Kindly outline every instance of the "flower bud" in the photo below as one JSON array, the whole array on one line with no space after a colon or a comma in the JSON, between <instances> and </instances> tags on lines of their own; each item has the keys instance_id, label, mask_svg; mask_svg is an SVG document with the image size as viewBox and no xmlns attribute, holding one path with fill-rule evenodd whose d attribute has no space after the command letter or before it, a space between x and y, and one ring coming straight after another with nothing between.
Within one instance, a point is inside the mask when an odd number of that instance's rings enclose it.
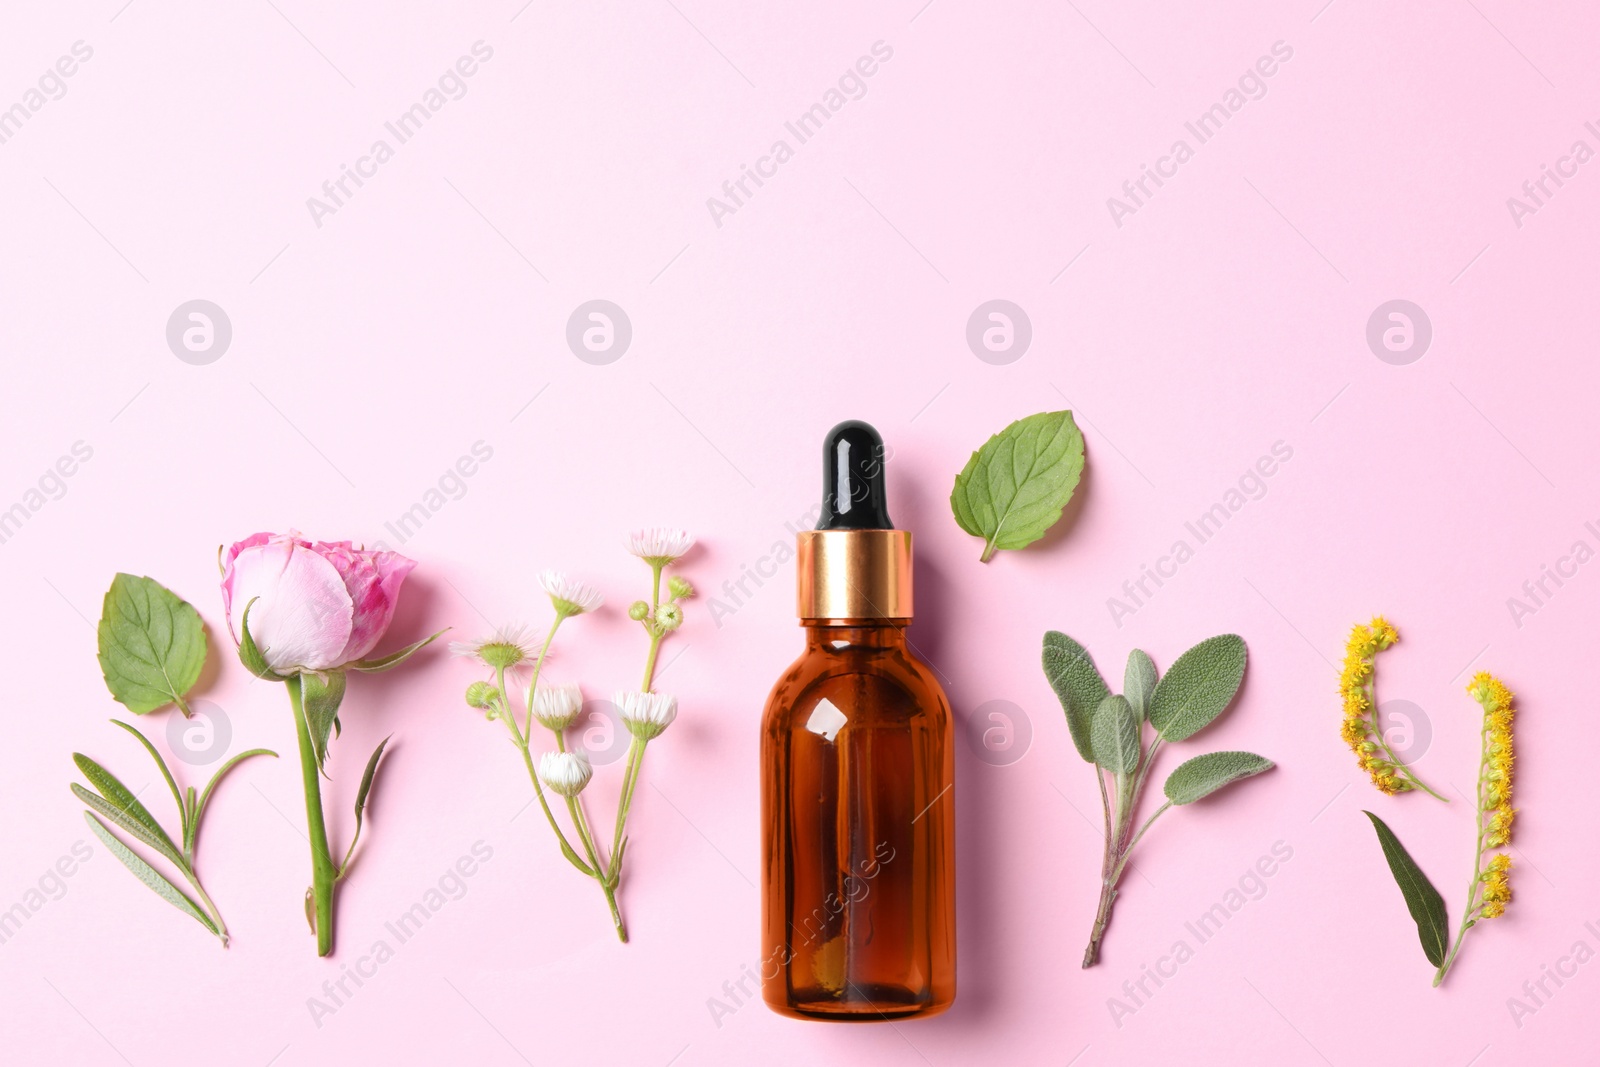
<instances>
[{"instance_id":1,"label":"flower bud","mask_svg":"<svg viewBox=\"0 0 1600 1067\"><path fill-rule=\"evenodd\" d=\"M692 597L694 593L694 588L690 582L678 576L671 576L668 585L669 591L674 598L680 599Z\"/></svg>"},{"instance_id":2,"label":"flower bud","mask_svg":"<svg viewBox=\"0 0 1600 1067\"><path fill-rule=\"evenodd\" d=\"M558 734L573 722L582 708L582 695L579 686L573 682L557 686L539 686L532 695L532 711L534 718L547 728Z\"/></svg>"},{"instance_id":3,"label":"flower bud","mask_svg":"<svg viewBox=\"0 0 1600 1067\"><path fill-rule=\"evenodd\" d=\"M654 620L657 626L663 631L669 632L675 630L681 626L683 621L682 609L676 604L670 602L659 605L655 611Z\"/></svg>"},{"instance_id":4,"label":"flower bud","mask_svg":"<svg viewBox=\"0 0 1600 1067\"><path fill-rule=\"evenodd\" d=\"M643 600L637 600L629 607L628 614L629 618L635 621L642 621L648 617L650 613L650 607L648 603Z\"/></svg>"},{"instance_id":5,"label":"flower bud","mask_svg":"<svg viewBox=\"0 0 1600 1067\"><path fill-rule=\"evenodd\" d=\"M675 719L677 712L677 702L674 696L650 692L620 691L613 698L620 717L633 736L644 742L648 742L661 734Z\"/></svg>"},{"instance_id":6,"label":"flower bud","mask_svg":"<svg viewBox=\"0 0 1600 1067\"><path fill-rule=\"evenodd\" d=\"M581 748L565 752L546 752L541 757L538 769L538 777L543 784L563 797L572 798L577 796L592 778L592 766L586 753Z\"/></svg>"},{"instance_id":7,"label":"flower bud","mask_svg":"<svg viewBox=\"0 0 1600 1067\"><path fill-rule=\"evenodd\" d=\"M471 683L467 688L465 698L468 706L478 709L485 709L490 708L499 695L498 690L491 684L482 680Z\"/></svg>"}]
</instances>

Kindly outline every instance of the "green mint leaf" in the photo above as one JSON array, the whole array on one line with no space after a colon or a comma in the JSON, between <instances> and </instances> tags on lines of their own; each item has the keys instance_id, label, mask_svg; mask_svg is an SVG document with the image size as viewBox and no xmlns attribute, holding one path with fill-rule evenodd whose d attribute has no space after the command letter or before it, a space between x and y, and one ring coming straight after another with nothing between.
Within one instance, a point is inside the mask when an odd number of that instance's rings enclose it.
<instances>
[{"instance_id":1,"label":"green mint leaf","mask_svg":"<svg viewBox=\"0 0 1600 1067\"><path fill-rule=\"evenodd\" d=\"M1091 727L1091 738L1095 764L1115 774L1129 774L1137 769L1140 753L1139 728L1138 720L1127 699L1119 695L1110 695L1103 700L1093 717Z\"/></svg>"},{"instance_id":2,"label":"green mint leaf","mask_svg":"<svg viewBox=\"0 0 1600 1067\"><path fill-rule=\"evenodd\" d=\"M1196 756L1179 765L1168 777L1163 786L1163 792L1174 805L1189 804L1211 794L1236 781L1262 773L1274 767L1273 761L1252 753L1239 751L1221 751Z\"/></svg>"},{"instance_id":3,"label":"green mint leaf","mask_svg":"<svg viewBox=\"0 0 1600 1067\"><path fill-rule=\"evenodd\" d=\"M1037 541L1060 517L1078 482L1084 465L1084 441L1070 411L1043 412L1016 421L989 439L970 459L955 481L950 500L955 519L963 530L986 541L981 559L987 563L997 549L1018 549Z\"/></svg>"},{"instance_id":4,"label":"green mint leaf","mask_svg":"<svg viewBox=\"0 0 1600 1067\"><path fill-rule=\"evenodd\" d=\"M319 769L325 764L330 734L335 725L339 708L346 690L346 673L340 670L328 670L320 674L308 672L298 676L302 690L303 706Z\"/></svg>"},{"instance_id":5,"label":"green mint leaf","mask_svg":"<svg viewBox=\"0 0 1600 1067\"><path fill-rule=\"evenodd\" d=\"M1215 720L1230 704L1242 681L1247 655L1243 640L1237 635L1225 634L1202 641L1181 655L1160 679L1151 695L1149 719L1165 741L1173 742L1185 740Z\"/></svg>"},{"instance_id":6,"label":"green mint leaf","mask_svg":"<svg viewBox=\"0 0 1600 1067\"><path fill-rule=\"evenodd\" d=\"M416 652L447 632L446 628L388 655L376 658L363 659L349 664L350 668L368 673L382 672L399 665Z\"/></svg>"},{"instance_id":7,"label":"green mint leaf","mask_svg":"<svg viewBox=\"0 0 1600 1067\"><path fill-rule=\"evenodd\" d=\"M206 637L200 617L194 608L151 578L118 573L104 598L98 629L98 658L107 687L114 698L136 714L144 714L174 703L186 717L190 713L182 697L197 683L206 657Z\"/></svg>"},{"instance_id":8,"label":"green mint leaf","mask_svg":"<svg viewBox=\"0 0 1600 1067\"><path fill-rule=\"evenodd\" d=\"M1386 824L1370 811L1365 811L1375 828L1386 860L1392 874L1400 888L1408 910L1417 926L1420 940L1428 962L1436 967L1442 964L1448 948L1448 917L1443 898Z\"/></svg>"},{"instance_id":9,"label":"green mint leaf","mask_svg":"<svg viewBox=\"0 0 1600 1067\"><path fill-rule=\"evenodd\" d=\"M124 844L92 813L86 811L84 815L94 833L99 837L114 856L148 887L181 911L194 918L214 934L221 937L221 932L213 922L188 895L170 882Z\"/></svg>"},{"instance_id":10,"label":"green mint leaf","mask_svg":"<svg viewBox=\"0 0 1600 1067\"><path fill-rule=\"evenodd\" d=\"M1063 708L1072 740L1081 757L1087 762L1095 763L1089 728L1095 711L1109 694L1109 690L1088 652L1069 636L1056 631L1049 631L1043 637L1042 663L1044 671Z\"/></svg>"},{"instance_id":11,"label":"green mint leaf","mask_svg":"<svg viewBox=\"0 0 1600 1067\"><path fill-rule=\"evenodd\" d=\"M1148 654L1137 648L1130 652L1126 667L1123 692L1132 707L1138 721L1142 723L1148 719L1150 698L1157 684L1157 672L1154 664Z\"/></svg>"}]
</instances>

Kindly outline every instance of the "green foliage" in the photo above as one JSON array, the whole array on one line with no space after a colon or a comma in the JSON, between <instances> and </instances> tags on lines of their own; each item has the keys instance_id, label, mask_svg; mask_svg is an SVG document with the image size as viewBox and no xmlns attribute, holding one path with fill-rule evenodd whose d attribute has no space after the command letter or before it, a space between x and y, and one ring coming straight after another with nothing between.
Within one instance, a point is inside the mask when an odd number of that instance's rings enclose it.
<instances>
[{"instance_id":1,"label":"green foliage","mask_svg":"<svg viewBox=\"0 0 1600 1067\"><path fill-rule=\"evenodd\" d=\"M1408 910L1417 927L1423 950L1429 963L1438 968L1443 962L1449 946L1447 909L1441 895L1387 825L1371 811L1365 811L1373 825L1392 875L1399 887Z\"/></svg>"},{"instance_id":2,"label":"green foliage","mask_svg":"<svg viewBox=\"0 0 1600 1067\"><path fill-rule=\"evenodd\" d=\"M949 500L957 523L965 531L986 541L981 559L987 563L997 549L1020 549L1038 540L1058 520L1077 485L1084 465L1084 441L1070 411L1037 413L1012 423L976 450L957 477Z\"/></svg>"},{"instance_id":3,"label":"green foliage","mask_svg":"<svg viewBox=\"0 0 1600 1067\"><path fill-rule=\"evenodd\" d=\"M107 687L115 699L140 716L174 703L186 717L190 712L183 698L198 680L206 657L207 644L203 625L195 608L152 579L118 572L105 596L97 631L99 661Z\"/></svg>"}]
</instances>

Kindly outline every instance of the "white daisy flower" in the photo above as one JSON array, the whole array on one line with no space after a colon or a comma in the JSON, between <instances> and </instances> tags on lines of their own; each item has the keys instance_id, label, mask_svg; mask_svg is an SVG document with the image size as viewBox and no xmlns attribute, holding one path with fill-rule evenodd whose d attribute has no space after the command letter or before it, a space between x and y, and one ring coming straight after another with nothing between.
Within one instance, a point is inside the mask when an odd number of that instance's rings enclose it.
<instances>
[{"instance_id":1,"label":"white daisy flower","mask_svg":"<svg viewBox=\"0 0 1600 1067\"><path fill-rule=\"evenodd\" d=\"M563 615L575 615L593 611L603 603L603 595L588 584L574 580L564 573L547 569L540 576L540 583L559 613Z\"/></svg>"},{"instance_id":2,"label":"white daisy flower","mask_svg":"<svg viewBox=\"0 0 1600 1067\"><path fill-rule=\"evenodd\" d=\"M677 712L677 701L675 696L665 694L634 691L618 691L613 698L620 717L634 737L646 743L660 735L675 719Z\"/></svg>"},{"instance_id":3,"label":"white daisy flower","mask_svg":"<svg viewBox=\"0 0 1600 1067\"><path fill-rule=\"evenodd\" d=\"M547 728L558 733L571 724L582 708L583 700L580 688L575 682L557 686L538 686L532 696L532 712L535 719Z\"/></svg>"},{"instance_id":4,"label":"white daisy flower","mask_svg":"<svg viewBox=\"0 0 1600 1067\"><path fill-rule=\"evenodd\" d=\"M523 625L508 625L497 628L491 635L468 641L456 641L449 644L450 653L457 656L476 659L488 667L496 669L509 669L537 658L538 636Z\"/></svg>"},{"instance_id":5,"label":"white daisy flower","mask_svg":"<svg viewBox=\"0 0 1600 1067\"><path fill-rule=\"evenodd\" d=\"M634 531L627 540L627 548L630 553L644 560L653 567L662 567L674 562L688 552L696 541L688 531L678 528L656 527Z\"/></svg>"},{"instance_id":6,"label":"white daisy flower","mask_svg":"<svg viewBox=\"0 0 1600 1067\"><path fill-rule=\"evenodd\" d=\"M538 771L540 780L549 788L564 797L574 798L585 788L592 776L592 766L586 753L581 748L566 752L547 752L541 756Z\"/></svg>"}]
</instances>

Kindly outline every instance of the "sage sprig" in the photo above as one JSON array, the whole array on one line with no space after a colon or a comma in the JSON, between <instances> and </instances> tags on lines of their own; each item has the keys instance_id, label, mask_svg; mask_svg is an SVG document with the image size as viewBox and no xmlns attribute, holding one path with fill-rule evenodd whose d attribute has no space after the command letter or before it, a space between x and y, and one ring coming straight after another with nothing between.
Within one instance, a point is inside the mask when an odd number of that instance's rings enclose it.
<instances>
[{"instance_id":1,"label":"sage sprig","mask_svg":"<svg viewBox=\"0 0 1600 1067\"><path fill-rule=\"evenodd\" d=\"M196 851L202 820L214 791L227 774L251 756L278 754L260 748L238 753L222 765L198 794L193 786L182 787L155 746L133 725L114 718L110 721L136 738L155 763L177 806L180 826L176 835L170 834L131 789L100 763L81 753L73 753L74 763L93 789L71 782L72 793L87 806L85 821L112 854L153 892L198 922L227 946L230 936L221 913L201 883L196 868ZM186 697L201 675L208 651L203 624L194 607L151 578L118 573L105 597L97 630L98 658L108 690L115 699L140 716L170 705L190 716ZM172 866L192 888L193 897L168 879L113 831L118 831Z\"/></svg>"},{"instance_id":2,"label":"sage sprig","mask_svg":"<svg viewBox=\"0 0 1600 1067\"><path fill-rule=\"evenodd\" d=\"M1189 805L1239 780L1270 770L1274 762L1249 752L1221 751L1195 756L1176 767L1163 783L1164 802L1135 831L1136 817L1157 754L1164 744L1185 741L1217 719L1231 704L1242 681L1246 660L1245 644L1237 635L1226 634L1203 641L1181 655L1162 678L1148 654L1135 648L1129 655L1122 694L1112 694L1089 654L1076 640L1054 630L1044 635L1042 657L1044 671L1063 708L1072 740L1081 758L1094 765L1105 817L1099 904L1081 966L1094 966L1131 852L1157 819L1171 807ZM1145 725L1151 726L1153 735L1146 745Z\"/></svg>"}]
</instances>

